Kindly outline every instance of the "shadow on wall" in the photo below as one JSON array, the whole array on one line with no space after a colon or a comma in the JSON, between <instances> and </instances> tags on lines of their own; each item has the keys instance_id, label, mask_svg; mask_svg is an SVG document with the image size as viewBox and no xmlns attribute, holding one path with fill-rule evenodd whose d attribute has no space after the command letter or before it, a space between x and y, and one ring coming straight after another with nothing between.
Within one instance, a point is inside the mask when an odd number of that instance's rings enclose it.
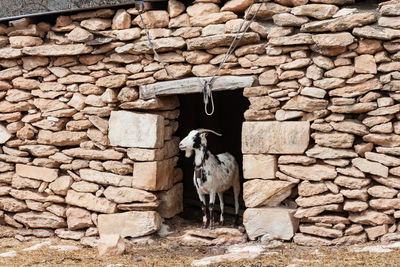
<instances>
[{"instance_id":1,"label":"shadow on wall","mask_svg":"<svg viewBox=\"0 0 400 267\"><path fill-rule=\"evenodd\" d=\"M179 96L180 102L180 107L179 128L177 134L182 140L192 129L202 128L206 128L214 130L222 134L222 138L212 134L207 136L208 144L208 149L214 154L229 152L234 156L239 164L241 180L243 184L242 169L241 136L242 124L244 120L243 114L248 109L249 103L248 99L243 96L243 90L234 90L232 91L213 92L215 107L215 113L211 116L207 116L204 111L204 105L202 99L202 94L192 94ZM183 169L184 197L184 209L183 217L188 219L199 220L200 208L194 206L200 206L200 201L198 198L197 193L193 184L193 157L189 158L184 157L184 154L181 152L178 166ZM230 190L224 194L224 199L228 210L231 204L233 208L233 194ZM240 206L244 207L241 193L240 200ZM217 207L219 203L217 200Z\"/></svg>"}]
</instances>

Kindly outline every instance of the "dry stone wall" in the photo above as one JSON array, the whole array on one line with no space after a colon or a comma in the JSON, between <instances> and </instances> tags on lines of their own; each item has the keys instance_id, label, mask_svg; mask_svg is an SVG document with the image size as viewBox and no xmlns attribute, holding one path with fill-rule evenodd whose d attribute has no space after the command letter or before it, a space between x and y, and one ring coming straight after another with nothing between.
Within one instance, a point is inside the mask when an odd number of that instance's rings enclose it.
<instances>
[{"instance_id":1,"label":"dry stone wall","mask_svg":"<svg viewBox=\"0 0 400 267\"><path fill-rule=\"evenodd\" d=\"M85 244L93 244L99 232L136 237L153 233L159 229L162 218L171 218L182 210L182 171L176 167L179 137L173 136L178 127L179 101L176 95L181 87L173 86L176 79L213 76L242 22L240 18L249 7L252 1L232 0L221 6L213 0L204 0L187 7L177 0L169 0L167 10L148 10L142 15L155 48L174 76L169 75L152 51L135 8L115 10L106 9L59 16L54 25L37 18L27 18L0 25L0 181L0 205L2 222L17 229L1 235L24 235L49 236L55 234L61 238L80 240ZM242 131L243 171L246 181L242 187L246 208L244 222L249 238L278 238L306 245L349 244L382 238L396 238L400 182L399 138L400 86L400 1L381 3L378 11L361 11L348 6L352 0L277 0L254 4L249 13L259 12L238 47L218 74L227 78L217 86L242 84L244 95L250 101ZM157 93L158 82L170 90Z\"/></svg>"},{"instance_id":2,"label":"dry stone wall","mask_svg":"<svg viewBox=\"0 0 400 267\"><path fill-rule=\"evenodd\" d=\"M360 11L355 8L342 7L347 1L287 1L275 1L283 4L267 3L269 12L276 12L271 16L275 26L268 30L266 55L245 55L246 63L252 66L263 57L266 68L259 76L259 86L245 88L244 95L250 99L250 106L245 115L246 121L243 125L242 142L244 177L249 180L244 183L244 198L247 209L244 215L244 223L250 239L262 238L266 239L275 238L290 239L296 230L293 240L298 244L310 246L351 244L380 239L385 241L398 239L398 207L400 183L399 160L399 132L400 48L399 44L400 32L399 1L392 1L379 4L378 10Z\"/></svg>"}]
</instances>

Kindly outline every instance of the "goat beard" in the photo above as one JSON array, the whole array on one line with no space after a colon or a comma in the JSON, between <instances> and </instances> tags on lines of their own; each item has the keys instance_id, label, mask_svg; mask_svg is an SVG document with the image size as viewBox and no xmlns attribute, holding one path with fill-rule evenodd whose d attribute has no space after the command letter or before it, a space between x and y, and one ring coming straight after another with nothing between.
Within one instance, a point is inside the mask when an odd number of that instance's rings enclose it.
<instances>
[{"instance_id":1,"label":"goat beard","mask_svg":"<svg viewBox=\"0 0 400 267\"><path fill-rule=\"evenodd\" d=\"M193 152L193 150L186 149L185 151L185 155L188 159L189 158L192 156Z\"/></svg>"}]
</instances>

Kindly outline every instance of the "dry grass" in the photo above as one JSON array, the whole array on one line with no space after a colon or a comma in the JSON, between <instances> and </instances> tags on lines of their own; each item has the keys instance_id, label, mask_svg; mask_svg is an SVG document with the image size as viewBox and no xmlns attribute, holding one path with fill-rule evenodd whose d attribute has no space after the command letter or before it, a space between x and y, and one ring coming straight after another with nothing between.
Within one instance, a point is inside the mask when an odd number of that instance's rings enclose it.
<instances>
[{"instance_id":1,"label":"dry grass","mask_svg":"<svg viewBox=\"0 0 400 267\"><path fill-rule=\"evenodd\" d=\"M13 250L19 253L14 257L0 257L0 266L86 266L106 266L110 265L119 266L147 266L152 267L189 266L193 260L209 256L222 254L226 251L224 247L191 247L183 246L172 240L157 238L150 244L140 244L130 245L124 255L102 257L98 256L97 249L84 247L77 242L62 240L56 238L46 239L39 239L35 238L29 241L20 242L12 238L2 238L0 242L0 253L7 252ZM245 261L232 264L213 265L220 267L234 266L247 267L286 266L292 264L292 266L385 266L400 266L400 250L395 249L389 253L351 252L353 246L341 247L312 248L299 246L286 242L282 246L270 249L262 258L252 261ZM76 245L80 250L70 251L57 251L46 246L38 250L26 252L20 250L45 241L51 241L53 245ZM180 236L185 229L194 228L181 220L169 221L175 236ZM369 243L364 246L377 244Z\"/></svg>"}]
</instances>

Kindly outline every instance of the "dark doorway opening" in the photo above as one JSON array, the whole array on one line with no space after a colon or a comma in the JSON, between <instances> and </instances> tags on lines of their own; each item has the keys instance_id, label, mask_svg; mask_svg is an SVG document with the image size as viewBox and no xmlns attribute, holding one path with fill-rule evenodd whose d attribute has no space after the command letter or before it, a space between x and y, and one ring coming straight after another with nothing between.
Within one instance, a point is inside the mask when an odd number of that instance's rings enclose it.
<instances>
[{"instance_id":1,"label":"dark doorway opening","mask_svg":"<svg viewBox=\"0 0 400 267\"><path fill-rule=\"evenodd\" d=\"M222 138L209 133L207 138L208 142L208 149L214 154L228 152L232 154L239 163L241 184L243 183L242 170L241 131L244 118L243 114L248 109L249 103L247 98L243 96L243 90L213 92L215 107L215 113L211 116L207 116L204 111L204 106L202 98L202 94L179 95L180 105L180 112L178 136L182 139L193 129L202 128L206 128L214 130L222 134ZM193 156L187 159L181 152L178 166L183 170L184 198L184 212L180 215L186 219L201 223L202 213L200 207L200 201L193 183ZM234 214L234 201L232 188L228 192L224 193L225 211L225 219L228 225L233 218L230 214ZM240 200L240 207L242 213L244 209L244 205L241 191ZM217 199L216 204L216 209L219 209L219 202Z\"/></svg>"}]
</instances>

